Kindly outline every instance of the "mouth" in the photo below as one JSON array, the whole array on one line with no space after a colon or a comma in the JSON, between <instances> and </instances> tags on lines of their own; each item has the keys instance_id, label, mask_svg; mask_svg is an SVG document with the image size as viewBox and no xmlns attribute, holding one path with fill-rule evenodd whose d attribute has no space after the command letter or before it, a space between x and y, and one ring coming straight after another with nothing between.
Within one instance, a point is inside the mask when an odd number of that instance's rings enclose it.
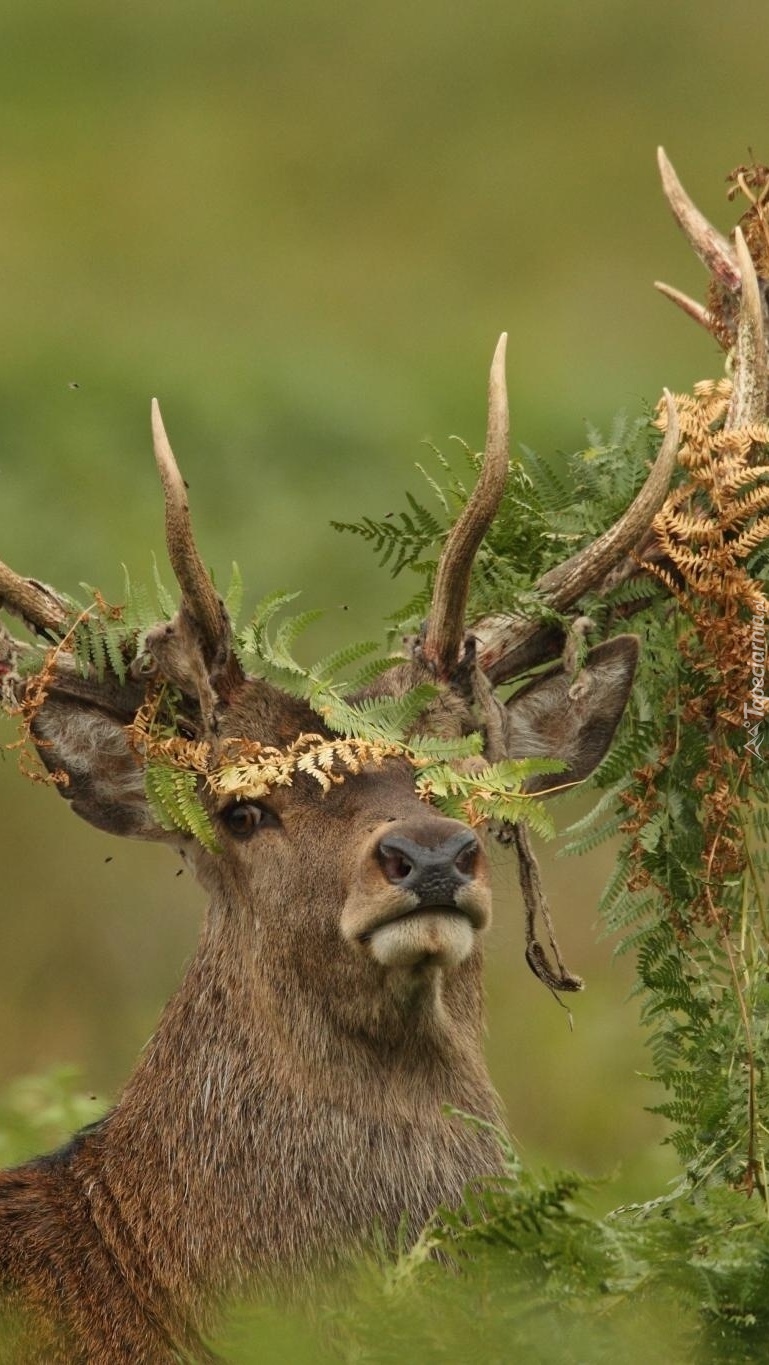
<instances>
[{"instance_id":1,"label":"mouth","mask_svg":"<svg viewBox=\"0 0 769 1365\"><path fill-rule=\"evenodd\" d=\"M365 927L357 936L359 942L368 943L378 931L386 927L413 922L424 916L464 920L473 932L482 932L488 925L490 916L485 901L466 888L461 888L451 903L424 904L412 893L399 893L396 900L381 907L378 914L372 915Z\"/></svg>"},{"instance_id":2,"label":"mouth","mask_svg":"<svg viewBox=\"0 0 769 1365\"><path fill-rule=\"evenodd\" d=\"M384 911L357 936L359 942L381 966L411 968L426 965L448 968L457 966L469 956L473 949L477 935L488 925L488 913L474 898L468 897L465 903L429 905L420 904L396 910Z\"/></svg>"},{"instance_id":3,"label":"mouth","mask_svg":"<svg viewBox=\"0 0 769 1365\"><path fill-rule=\"evenodd\" d=\"M478 922L479 917L471 914L455 905L436 905L432 906L420 906L380 919L359 936L358 941L365 944L370 942L376 933L383 928L408 922L413 922L421 916L451 916L455 918L464 919L474 929L479 929L483 926Z\"/></svg>"}]
</instances>

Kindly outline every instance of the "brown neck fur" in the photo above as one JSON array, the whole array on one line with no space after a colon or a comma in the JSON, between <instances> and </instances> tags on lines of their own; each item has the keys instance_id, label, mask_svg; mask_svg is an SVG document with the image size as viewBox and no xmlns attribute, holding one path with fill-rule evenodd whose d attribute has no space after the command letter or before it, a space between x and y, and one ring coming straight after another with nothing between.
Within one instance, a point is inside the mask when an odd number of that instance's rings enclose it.
<instances>
[{"instance_id":1,"label":"brown neck fur","mask_svg":"<svg viewBox=\"0 0 769 1365\"><path fill-rule=\"evenodd\" d=\"M116 1203L158 1277L176 1297L192 1282L227 1287L255 1271L296 1273L337 1254L343 1245L360 1246L378 1219L391 1236L405 1208L418 1223L442 1200L456 1201L469 1177L497 1166L493 1145L467 1124L442 1114L444 1102L487 1118L496 1118L496 1104L481 1056L480 952L459 981L443 984L434 968L412 989L423 997L407 1001L387 987L366 1028L345 1016L344 1002L311 995L272 959L245 976L240 960L249 942L223 945L209 924L187 975L102 1135L104 1175Z\"/></svg>"},{"instance_id":2,"label":"brown neck fur","mask_svg":"<svg viewBox=\"0 0 769 1365\"><path fill-rule=\"evenodd\" d=\"M284 1283L331 1265L364 1246L377 1224L392 1242L405 1209L414 1232L441 1202L457 1204L466 1181L499 1165L494 1138L441 1109L444 1103L494 1121L498 1109L482 1057L481 948L457 973L445 975L433 967L400 984L373 963L369 1018L360 1019L360 992L351 1010L342 992L330 1000L319 983L299 979L295 965L277 955L259 958L253 932L235 907L216 904L209 912L198 950L117 1106L102 1124L78 1140L60 1168L55 1159L0 1176L0 1248L3 1240L4 1181L20 1182L38 1199L50 1243L51 1204L59 1201L63 1215L56 1277L66 1287L59 1304L66 1331L91 1344L84 1360L165 1360L165 1342L194 1339L219 1296L256 1283ZM121 1322L125 1351L90 1316L77 1290L84 1257L108 1261L110 1320ZM16 1261L0 1249L0 1276L51 1317L48 1247L43 1268L21 1247ZM79 1360L68 1344L59 1358L50 1342L42 1359ZM29 1244L34 1248L36 1230L27 1207Z\"/></svg>"}]
</instances>

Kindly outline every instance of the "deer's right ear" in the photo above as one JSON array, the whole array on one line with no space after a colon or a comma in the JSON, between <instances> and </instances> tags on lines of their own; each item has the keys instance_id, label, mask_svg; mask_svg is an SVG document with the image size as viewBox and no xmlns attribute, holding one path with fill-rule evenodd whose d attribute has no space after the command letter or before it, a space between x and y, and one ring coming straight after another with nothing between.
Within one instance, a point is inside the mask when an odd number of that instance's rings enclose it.
<instances>
[{"instance_id":1,"label":"deer's right ear","mask_svg":"<svg viewBox=\"0 0 769 1365\"><path fill-rule=\"evenodd\" d=\"M129 683L122 687L104 682L98 684L67 670L56 675L30 730L43 763L50 772L65 775L57 787L76 813L96 827L111 834L161 841L173 837L157 823L145 796L143 763L130 746L127 730L143 698L143 692Z\"/></svg>"}]
</instances>

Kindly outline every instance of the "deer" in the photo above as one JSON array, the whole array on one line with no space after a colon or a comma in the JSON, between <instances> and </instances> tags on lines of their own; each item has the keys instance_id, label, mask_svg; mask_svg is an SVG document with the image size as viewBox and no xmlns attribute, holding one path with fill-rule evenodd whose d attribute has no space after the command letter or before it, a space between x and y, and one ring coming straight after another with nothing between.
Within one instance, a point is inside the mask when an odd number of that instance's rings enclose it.
<instances>
[{"instance_id":1,"label":"deer","mask_svg":"<svg viewBox=\"0 0 769 1365\"><path fill-rule=\"evenodd\" d=\"M0 662L6 694L30 706L32 740L73 811L101 831L168 844L208 892L209 902L195 955L112 1110L59 1149L0 1174L0 1300L20 1324L22 1359L52 1362L164 1362L213 1359L204 1339L223 1301L263 1285L300 1285L366 1249L375 1228L392 1244L405 1220L412 1238L438 1206L458 1207L468 1183L501 1171L496 1129L505 1122L483 1055L483 956L492 913L487 841L496 835L515 844L521 866L529 963L562 990L581 983L546 966L531 923L542 890L524 823L487 830L447 817L419 798L413 766L399 753L347 772L325 790L300 770L258 798L221 793L200 780L199 794L217 834L217 851L159 824L147 799L142 759L129 739L150 688L160 680L180 695L186 738L220 748L243 741L284 752L307 735L334 737L309 704L242 668L228 615L195 542L185 485L154 399L151 434L164 497L168 555L181 593L177 614L150 630L126 679L75 668L67 603L57 591L0 563L0 605L51 648L42 691L18 667L24 645L1 627ZM430 610L405 656L356 697L401 696L427 681L434 690L415 726L421 734L452 738L481 732L484 762L529 756L561 759L562 771L529 779L529 792L559 791L591 774L607 753L631 692L640 647L636 634L622 633L591 644L578 666L568 623L581 620L580 600L633 570L669 488L680 440L675 403L665 392L665 435L642 488L616 524L547 573L536 583L547 619L504 613L466 620L471 566L502 499L510 464L504 333L491 364L485 451L476 486L442 546ZM741 301L735 308L741 421L754 387L758 285L740 237L727 251ZM669 188L677 215L700 242L704 230Z\"/></svg>"}]
</instances>

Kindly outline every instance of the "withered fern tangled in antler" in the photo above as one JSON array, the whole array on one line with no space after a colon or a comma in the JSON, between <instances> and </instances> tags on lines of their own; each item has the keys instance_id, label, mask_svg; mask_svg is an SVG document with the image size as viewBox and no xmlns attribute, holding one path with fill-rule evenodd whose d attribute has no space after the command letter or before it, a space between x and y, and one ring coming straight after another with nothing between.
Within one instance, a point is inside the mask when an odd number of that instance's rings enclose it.
<instances>
[{"instance_id":1,"label":"withered fern tangled in antler","mask_svg":"<svg viewBox=\"0 0 769 1365\"><path fill-rule=\"evenodd\" d=\"M607 923L636 949L657 1076L670 1094L657 1109L673 1122L672 1139L696 1184L724 1179L749 1191L758 1186L769 1208L764 1135L769 1114L769 1092L762 1057L769 1021L765 985L769 956L767 813L769 774L763 747L766 721L767 548L769 541L769 440L765 287L769 256L765 200L769 183L765 168L741 169L731 179L752 201L731 242L713 229L689 200L663 152L659 154L664 187L679 223L712 274L707 309L663 286L662 291L711 332L728 351L733 378L697 383L692 394L674 396L680 430L679 477L657 516L636 567L637 576L651 575L668 594L646 609L647 653L639 681L639 697L646 708L645 755L638 751L632 781L620 780L617 793L625 842L604 900Z\"/></svg>"},{"instance_id":2,"label":"withered fern tangled in antler","mask_svg":"<svg viewBox=\"0 0 769 1365\"><path fill-rule=\"evenodd\" d=\"M757 447L769 446L769 423L731 429L724 426L733 390L729 380L698 383L693 396L676 396L683 441L679 459L687 474L655 519L654 530L663 561L643 566L663 582L678 606L677 642L683 668L671 688L668 711L674 719L659 755L636 774L637 787L622 798L634 813L625 823L625 831L640 836L664 799L663 771L677 758L681 727L692 726L704 739L700 767L692 782L701 797L702 878L688 907L677 906L672 886L658 883L656 888L669 904L680 934L700 921L729 930L731 915L719 907L718 888L744 870L749 854L744 838L745 814L751 795L749 769L760 757L746 737L754 729L745 672L752 656L755 622L769 616L769 601L762 585L747 566L751 555L769 538L769 520L762 514L769 505L769 467L752 459ZM644 847L638 842L632 851L638 867L636 886L648 885L652 877L644 869ZM752 715L760 718L764 707L753 707Z\"/></svg>"}]
</instances>

